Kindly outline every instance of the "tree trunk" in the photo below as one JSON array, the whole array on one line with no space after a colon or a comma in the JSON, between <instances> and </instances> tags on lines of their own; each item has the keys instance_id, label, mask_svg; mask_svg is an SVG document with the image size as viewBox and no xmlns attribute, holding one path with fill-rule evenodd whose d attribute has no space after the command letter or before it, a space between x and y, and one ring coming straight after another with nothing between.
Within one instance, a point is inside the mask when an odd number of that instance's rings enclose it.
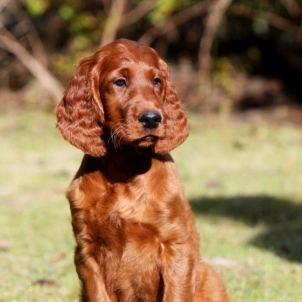
<instances>
[{"instance_id":1,"label":"tree trunk","mask_svg":"<svg viewBox=\"0 0 302 302\"><path fill-rule=\"evenodd\" d=\"M101 42L100 45L101 47L115 40L117 32L120 26L122 20L122 16L127 3L127 0L113 0L111 6L110 10L102 36Z\"/></svg>"},{"instance_id":2,"label":"tree trunk","mask_svg":"<svg viewBox=\"0 0 302 302\"><path fill-rule=\"evenodd\" d=\"M2 35L1 33L0 38L0 46L15 55L23 64L41 83L46 89L56 103L62 97L63 93L63 88L58 80L38 61L34 57L16 40L12 38L7 35Z\"/></svg>"},{"instance_id":3,"label":"tree trunk","mask_svg":"<svg viewBox=\"0 0 302 302\"><path fill-rule=\"evenodd\" d=\"M210 78L211 64L211 51L214 39L217 32L218 28L225 13L230 4L231 4L232 0L215 0L209 10L208 15L205 21L205 26L204 33L202 37L200 42L199 55L199 64L198 68L199 76L198 74L200 84L202 88L209 89L211 84Z\"/></svg>"}]
</instances>

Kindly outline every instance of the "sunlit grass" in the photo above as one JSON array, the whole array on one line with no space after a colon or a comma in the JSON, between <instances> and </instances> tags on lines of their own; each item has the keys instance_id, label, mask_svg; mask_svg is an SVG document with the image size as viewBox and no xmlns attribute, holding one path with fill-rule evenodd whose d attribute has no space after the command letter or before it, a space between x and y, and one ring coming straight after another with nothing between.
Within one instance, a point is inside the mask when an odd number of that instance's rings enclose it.
<instances>
[{"instance_id":1,"label":"sunlit grass","mask_svg":"<svg viewBox=\"0 0 302 302\"><path fill-rule=\"evenodd\" d=\"M301 301L302 289L299 285L302 274L302 136L302 130L289 125L278 127L263 122L252 124L206 116L192 115L190 116L191 134L187 141L173 152L188 198L194 210L201 238L203 257L214 265L222 275L233 302L282 302ZM55 119L51 114L35 111L17 112L0 115L0 224L0 301L77 301L78 282L73 263L73 250L74 242L70 224L69 206L63 194L81 162L82 153L63 140L55 127Z\"/></svg>"},{"instance_id":2,"label":"sunlit grass","mask_svg":"<svg viewBox=\"0 0 302 302\"><path fill-rule=\"evenodd\" d=\"M205 258L212 262L223 275L233 301L282 301L287 302L301 300L302 290L298 284L302 274L302 179L301 175L302 163L302 129L297 129L288 124L278 127L263 122L255 124L242 123L232 119L227 121L217 118L191 115L191 135L186 143L180 147L173 153L186 189L186 194L194 209L202 241L202 252Z\"/></svg>"}]
</instances>

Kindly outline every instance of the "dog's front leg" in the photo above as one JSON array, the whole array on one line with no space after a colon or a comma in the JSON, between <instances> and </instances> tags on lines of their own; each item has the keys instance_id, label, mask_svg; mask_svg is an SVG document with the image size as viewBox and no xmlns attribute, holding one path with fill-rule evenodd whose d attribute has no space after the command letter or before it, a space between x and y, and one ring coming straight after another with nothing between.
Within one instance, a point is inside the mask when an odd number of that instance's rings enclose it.
<instances>
[{"instance_id":1,"label":"dog's front leg","mask_svg":"<svg viewBox=\"0 0 302 302\"><path fill-rule=\"evenodd\" d=\"M109 297L109 295L107 292L103 275L100 270L99 265L92 256L85 257L84 260L82 256L78 248L75 253L75 259L76 269L79 277L82 283L82 290L80 302L113 302L117 300L113 297Z\"/></svg>"},{"instance_id":2,"label":"dog's front leg","mask_svg":"<svg viewBox=\"0 0 302 302\"><path fill-rule=\"evenodd\" d=\"M192 302L194 298L196 273L195 270L196 262L191 244L185 243L185 244L182 243L178 244L174 244L166 248L166 257L165 266L163 269L164 291L164 302Z\"/></svg>"}]
</instances>

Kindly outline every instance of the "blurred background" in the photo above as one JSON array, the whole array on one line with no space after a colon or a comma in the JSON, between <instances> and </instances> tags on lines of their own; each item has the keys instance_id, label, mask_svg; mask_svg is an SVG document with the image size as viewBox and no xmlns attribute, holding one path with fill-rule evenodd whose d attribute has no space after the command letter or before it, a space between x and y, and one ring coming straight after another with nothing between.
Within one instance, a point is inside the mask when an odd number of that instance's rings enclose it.
<instances>
[{"instance_id":1,"label":"blurred background","mask_svg":"<svg viewBox=\"0 0 302 302\"><path fill-rule=\"evenodd\" d=\"M0 84L1 108L8 106L28 106L52 109L62 94L63 90L80 59L93 53L101 46L119 38L132 39L154 47L161 56L170 63L179 94L188 107L199 111L242 110L261 108L273 108L285 105L298 108L302 101L301 79L302 67L302 30L301 26L302 9L300 0L230 0L210 1L178 0L154 1L126 0L113 1L103 0L67 0L63 1L49 0L0 0Z\"/></svg>"},{"instance_id":2,"label":"blurred background","mask_svg":"<svg viewBox=\"0 0 302 302\"><path fill-rule=\"evenodd\" d=\"M79 284L73 263L73 241L68 204L64 196L67 187L78 168L83 154L63 140L55 127L54 108L62 96L70 78L81 59L94 53L99 47L119 38L135 40L153 47L169 65L180 98L186 106L191 126L190 136L187 141L173 152L188 198L192 206L200 233L204 260L210 262L223 277L232 300L236 302L289 302L302 300L302 289L299 283L302 277L302 27L302 0L114 0L0 0L0 269L0 301L77 301Z\"/></svg>"}]
</instances>

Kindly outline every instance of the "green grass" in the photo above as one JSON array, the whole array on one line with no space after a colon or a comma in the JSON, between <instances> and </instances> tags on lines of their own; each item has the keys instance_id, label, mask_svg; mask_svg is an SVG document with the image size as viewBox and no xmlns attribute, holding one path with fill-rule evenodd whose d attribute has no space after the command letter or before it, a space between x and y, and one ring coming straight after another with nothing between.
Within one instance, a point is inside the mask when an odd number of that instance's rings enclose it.
<instances>
[{"instance_id":1,"label":"green grass","mask_svg":"<svg viewBox=\"0 0 302 302\"><path fill-rule=\"evenodd\" d=\"M233 302L283 302L302 301L302 171L302 130L286 124L280 127L262 122L251 124L241 122L191 114L191 135L185 143L173 152L189 200L195 213L201 237L203 257L212 264L222 275ZM73 263L73 249L74 243L70 223L69 207L64 195L66 189L80 163L82 153L63 140L55 127L55 121L53 115L37 111L18 111L0 115L0 275L0 301L51 301L77 301L78 282Z\"/></svg>"}]
</instances>

